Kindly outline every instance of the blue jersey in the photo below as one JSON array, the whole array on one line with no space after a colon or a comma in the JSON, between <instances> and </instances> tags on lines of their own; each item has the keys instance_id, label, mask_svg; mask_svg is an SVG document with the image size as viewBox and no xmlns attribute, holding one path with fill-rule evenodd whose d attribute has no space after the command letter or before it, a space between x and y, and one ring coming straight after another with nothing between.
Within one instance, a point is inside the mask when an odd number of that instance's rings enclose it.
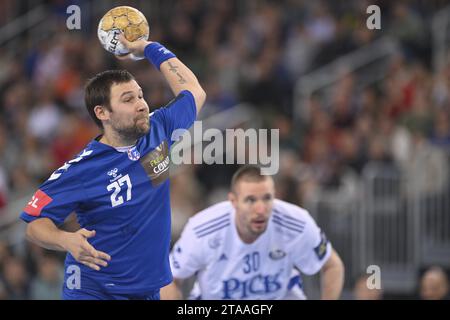
<instances>
[{"instance_id":1,"label":"blue jersey","mask_svg":"<svg viewBox=\"0 0 450 320\"><path fill-rule=\"evenodd\" d=\"M172 281L169 260L169 248L171 236L170 216L169 165L170 159L169 154L172 132L179 128L188 129L195 121L196 109L194 98L189 91L182 91L169 105L154 112L150 117L150 129L148 134L139 139L134 147L125 152L120 152L113 147L94 140L75 158L54 172L48 180L42 184L21 214L21 218L27 222L40 218L49 218L59 227L71 212L76 212L80 227L96 231L96 235L88 240L97 250L105 252L111 256L111 261L99 271L91 269L76 261L71 254L67 253L65 264L67 280L71 270L80 270L81 277L80 290L100 291L121 294L135 294L148 292L159 289Z\"/></svg>"}]
</instances>

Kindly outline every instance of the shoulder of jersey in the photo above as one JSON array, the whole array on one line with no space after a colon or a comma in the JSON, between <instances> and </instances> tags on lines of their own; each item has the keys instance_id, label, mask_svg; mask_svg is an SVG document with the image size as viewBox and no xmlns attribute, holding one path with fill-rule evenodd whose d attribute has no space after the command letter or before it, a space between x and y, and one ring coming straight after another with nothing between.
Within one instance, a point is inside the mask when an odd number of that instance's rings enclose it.
<instances>
[{"instance_id":1,"label":"shoulder of jersey","mask_svg":"<svg viewBox=\"0 0 450 320\"><path fill-rule=\"evenodd\" d=\"M299 235L303 233L306 226L311 218L308 212L304 209L296 205L277 199L275 199L274 202L272 215L271 219L276 230L280 232L287 232L295 235Z\"/></svg>"},{"instance_id":2,"label":"shoulder of jersey","mask_svg":"<svg viewBox=\"0 0 450 320\"><path fill-rule=\"evenodd\" d=\"M83 150L79 153L72 159L66 162L60 167L54 171L50 177L48 178L47 182L51 182L57 180L63 180L77 176L81 176L88 173L87 169L92 166L93 162L87 160L96 156L96 152L95 148L90 144ZM98 169L98 162L96 166Z\"/></svg>"},{"instance_id":3,"label":"shoulder of jersey","mask_svg":"<svg viewBox=\"0 0 450 320\"><path fill-rule=\"evenodd\" d=\"M150 123L152 121L158 124L163 123L164 121L164 111L163 111L165 107L164 106L162 107L158 107L160 108L156 109L149 114Z\"/></svg>"},{"instance_id":4,"label":"shoulder of jersey","mask_svg":"<svg viewBox=\"0 0 450 320\"><path fill-rule=\"evenodd\" d=\"M201 211L191 218L189 220L189 227L192 231L196 238L202 238L216 233L227 228L231 225L231 216L233 208L229 201L224 201L207 208L205 210Z\"/></svg>"}]
</instances>

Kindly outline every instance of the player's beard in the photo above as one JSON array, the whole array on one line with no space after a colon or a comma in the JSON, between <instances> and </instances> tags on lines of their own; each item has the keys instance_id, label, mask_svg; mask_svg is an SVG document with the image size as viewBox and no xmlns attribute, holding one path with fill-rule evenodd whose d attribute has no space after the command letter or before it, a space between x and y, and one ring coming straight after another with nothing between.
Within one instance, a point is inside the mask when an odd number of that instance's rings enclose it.
<instances>
[{"instance_id":1,"label":"player's beard","mask_svg":"<svg viewBox=\"0 0 450 320\"><path fill-rule=\"evenodd\" d=\"M135 141L137 140L149 132L150 127L150 123L148 114L134 119L133 125L129 126L125 126L117 125L113 126L114 129L121 138L125 141Z\"/></svg>"},{"instance_id":2,"label":"player's beard","mask_svg":"<svg viewBox=\"0 0 450 320\"><path fill-rule=\"evenodd\" d=\"M258 236L265 232L267 228L268 224L267 220L265 223L259 226L250 225L250 230L253 234L254 235Z\"/></svg>"}]
</instances>

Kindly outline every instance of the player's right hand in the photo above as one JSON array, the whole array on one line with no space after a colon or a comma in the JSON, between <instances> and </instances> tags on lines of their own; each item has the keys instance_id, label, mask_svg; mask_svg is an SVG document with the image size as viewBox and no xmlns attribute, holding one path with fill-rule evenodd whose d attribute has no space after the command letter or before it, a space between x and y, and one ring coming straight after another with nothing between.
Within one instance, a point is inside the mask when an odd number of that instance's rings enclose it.
<instances>
[{"instance_id":1,"label":"player's right hand","mask_svg":"<svg viewBox=\"0 0 450 320\"><path fill-rule=\"evenodd\" d=\"M115 56L120 60L127 60L125 59L139 60L144 58L144 51L146 46L153 42L142 39L134 41L132 42L128 41L122 33L120 33L118 38L121 43L125 46L125 48L129 50L129 53L125 55L119 56Z\"/></svg>"},{"instance_id":2,"label":"player's right hand","mask_svg":"<svg viewBox=\"0 0 450 320\"><path fill-rule=\"evenodd\" d=\"M75 260L95 270L99 271L101 267L107 267L108 263L107 262L111 260L111 257L107 254L101 251L96 250L87 240L87 239L95 236L95 230L90 231L83 228L73 233L68 233L65 240L65 247L67 251L71 253Z\"/></svg>"}]
</instances>

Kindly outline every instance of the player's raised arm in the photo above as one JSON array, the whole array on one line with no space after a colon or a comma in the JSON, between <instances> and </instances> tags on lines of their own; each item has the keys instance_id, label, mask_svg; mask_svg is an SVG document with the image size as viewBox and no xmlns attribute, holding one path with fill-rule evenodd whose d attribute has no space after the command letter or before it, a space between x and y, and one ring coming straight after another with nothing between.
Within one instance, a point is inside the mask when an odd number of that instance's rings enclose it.
<instances>
[{"instance_id":1,"label":"player's raised arm","mask_svg":"<svg viewBox=\"0 0 450 320\"><path fill-rule=\"evenodd\" d=\"M174 57L162 63L160 67L161 72L163 73L175 95L184 90L189 90L193 95L196 103L197 113L198 114L202 107L205 101L206 97L206 93L200 85L196 77L190 69L181 62L178 58Z\"/></svg>"},{"instance_id":2,"label":"player's raised arm","mask_svg":"<svg viewBox=\"0 0 450 320\"><path fill-rule=\"evenodd\" d=\"M141 58L145 56L148 59L162 72L169 84L174 94L177 95L183 90L187 90L191 92L195 101L198 115L206 99L206 94L192 71L184 64L170 51L162 45L157 42L139 40L132 42L126 40L124 36L120 34L119 39L130 52L130 54L118 58L123 59L131 57L136 57Z\"/></svg>"}]
</instances>

